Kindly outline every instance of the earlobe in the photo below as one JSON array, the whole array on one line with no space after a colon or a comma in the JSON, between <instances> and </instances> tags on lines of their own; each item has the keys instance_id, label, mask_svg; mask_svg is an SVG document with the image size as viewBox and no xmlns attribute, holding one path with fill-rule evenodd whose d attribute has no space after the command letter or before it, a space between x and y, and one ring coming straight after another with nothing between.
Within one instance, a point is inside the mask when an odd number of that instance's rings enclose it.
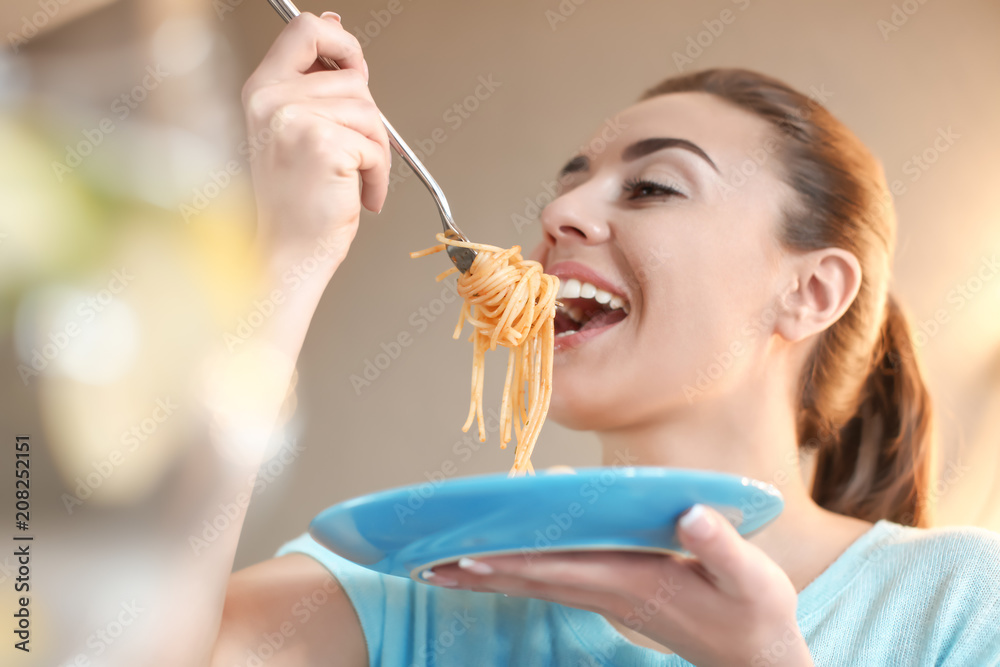
<instances>
[{"instance_id":1,"label":"earlobe","mask_svg":"<svg viewBox=\"0 0 1000 667\"><path fill-rule=\"evenodd\" d=\"M794 278L780 299L779 315L775 324L776 332L789 342L795 342L821 332L831 326L843 315L853 302L859 290L861 281L861 269L858 260L851 252L838 248L826 248L801 255L797 259Z\"/></svg>"}]
</instances>

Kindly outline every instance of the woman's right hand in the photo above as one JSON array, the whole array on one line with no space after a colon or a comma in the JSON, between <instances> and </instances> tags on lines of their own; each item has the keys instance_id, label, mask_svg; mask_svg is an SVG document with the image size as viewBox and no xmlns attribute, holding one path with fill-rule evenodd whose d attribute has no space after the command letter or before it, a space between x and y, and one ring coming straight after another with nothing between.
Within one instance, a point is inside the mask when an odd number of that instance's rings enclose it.
<instances>
[{"instance_id":1,"label":"woman's right hand","mask_svg":"<svg viewBox=\"0 0 1000 667\"><path fill-rule=\"evenodd\" d=\"M358 40L343 28L337 15L329 11L320 17L304 12L287 25L244 86L242 96L251 148L255 149L250 162L258 212L257 244L266 264L293 263L310 256L321 259L326 281L345 257L358 228L361 205L374 212L380 211L386 197L391 157L388 137L367 85L367 67ZM342 68L338 71L328 70L316 61L320 55L330 58Z\"/></svg>"}]
</instances>

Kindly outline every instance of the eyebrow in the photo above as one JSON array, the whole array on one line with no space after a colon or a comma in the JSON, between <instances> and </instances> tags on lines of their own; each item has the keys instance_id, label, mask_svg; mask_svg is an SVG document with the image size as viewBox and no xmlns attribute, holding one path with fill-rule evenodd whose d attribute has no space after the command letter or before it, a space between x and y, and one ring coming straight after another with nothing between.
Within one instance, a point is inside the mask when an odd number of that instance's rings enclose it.
<instances>
[{"instance_id":1,"label":"eyebrow","mask_svg":"<svg viewBox=\"0 0 1000 667\"><path fill-rule=\"evenodd\" d=\"M561 177L574 173L589 171L589 160L586 156L578 155L573 158L560 170L559 175Z\"/></svg>"},{"instance_id":2,"label":"eyebrow","mask_svg":"<svg viewBox=\"0 0 1000 667\"><path fill-rule=\"evenodd\" d=\"M704 160L717 172L720 172L713 160L697 145L685 139L665 137L661 138L648 138L632 144L625 149L622 154L622 160L626 162L632 161L652 153L669 148L680 148L695 154Z\"/></svg>"},{"instance_id":3,"label":"eyebrow","mask_svg":"<svg viewBox=\"0 0 1000 667\"><path fill-rule=\"evenodd\" d=\"M630 162L655 152L671 148L678 148L686 150L696 155L704 160L719 174L719 169L707 153L694 143L682 138L661 137L657 138L649 138L638 141L625 148L622 154L622 161ZM558 175L563 176L574 173L587 171L591 163L586 156L578 155L570 160L562 169Z\"/></svg>"}]
</instances>

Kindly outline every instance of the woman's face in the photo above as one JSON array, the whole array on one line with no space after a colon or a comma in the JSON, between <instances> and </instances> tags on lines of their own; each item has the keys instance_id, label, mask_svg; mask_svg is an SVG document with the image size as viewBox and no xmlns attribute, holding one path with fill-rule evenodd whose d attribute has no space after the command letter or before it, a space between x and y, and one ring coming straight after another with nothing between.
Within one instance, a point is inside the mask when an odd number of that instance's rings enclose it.
<instances>
[{"instance_id":1,"label":"woman's face","mask_svg":"<svg viewBox=\"0 0 1000 667\"><path fill-rule=\"evenodd\" d=\"M541 212L544 239L531 255L562 282L560 299L574 315L557 314L553 390L549 416L569 428L608 431L680 416L693 405L748 387L760 372L773 325L773 304L779 289L782 251L777 240L782 205L792 193L780 180L773 132L765 121L705 92L661 95L629 107L595 133L585 152L566 164L559 196ZM577 299L575 279L624 300L599 305L586 284Z\"/></svg>"}]
</instances>

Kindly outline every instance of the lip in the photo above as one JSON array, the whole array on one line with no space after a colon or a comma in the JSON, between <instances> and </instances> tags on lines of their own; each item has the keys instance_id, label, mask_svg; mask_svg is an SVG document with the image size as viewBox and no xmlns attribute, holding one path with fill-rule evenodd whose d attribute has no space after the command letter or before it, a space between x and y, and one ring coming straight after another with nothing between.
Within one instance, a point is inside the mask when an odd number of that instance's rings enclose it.
<instances>
[{"instance_id":1,"label":"lip","mask_svg":"<svg viewBox=\"0 0 1000 667\"><path fill-rule=\"evenodd\" d=\"M555 352L562 350L572 349L578 347L590 339L603 333L621 324L624 320L612 324L580 331L572 334L555 338L553 348Z\"/></svg>"},{"instance_id":2,"label":"lip","mask_svg":"<svg viewBox=\"0 0 1000 667\"><path fill-rule=\"evenodd\" d=\"M576 261L560 261L545 269L545 273L556 276L562 281L574 278L583 282L589 282L597 288L605 291L629 301L627 294L620 286L616 285L593 269Z\"/></svg>"},{"instance_id":3,"label":"lip","mask_svg":"<svg viewBox=\"0 0 1000 667\"><path fill-rule=\"evenodd\" d=\"M556 276L562 281L574 278L578 280L591 283L597 288L618 296L630 302L624 290L610 281L595 270L583 264L573 261L560 261L545 269L546 273ZM555 338L554 343L554 351L566 350L578 347L589 340L621 324L624 320L609 325L585 330L572 334Z\"/></svg>"}]
</instances>

